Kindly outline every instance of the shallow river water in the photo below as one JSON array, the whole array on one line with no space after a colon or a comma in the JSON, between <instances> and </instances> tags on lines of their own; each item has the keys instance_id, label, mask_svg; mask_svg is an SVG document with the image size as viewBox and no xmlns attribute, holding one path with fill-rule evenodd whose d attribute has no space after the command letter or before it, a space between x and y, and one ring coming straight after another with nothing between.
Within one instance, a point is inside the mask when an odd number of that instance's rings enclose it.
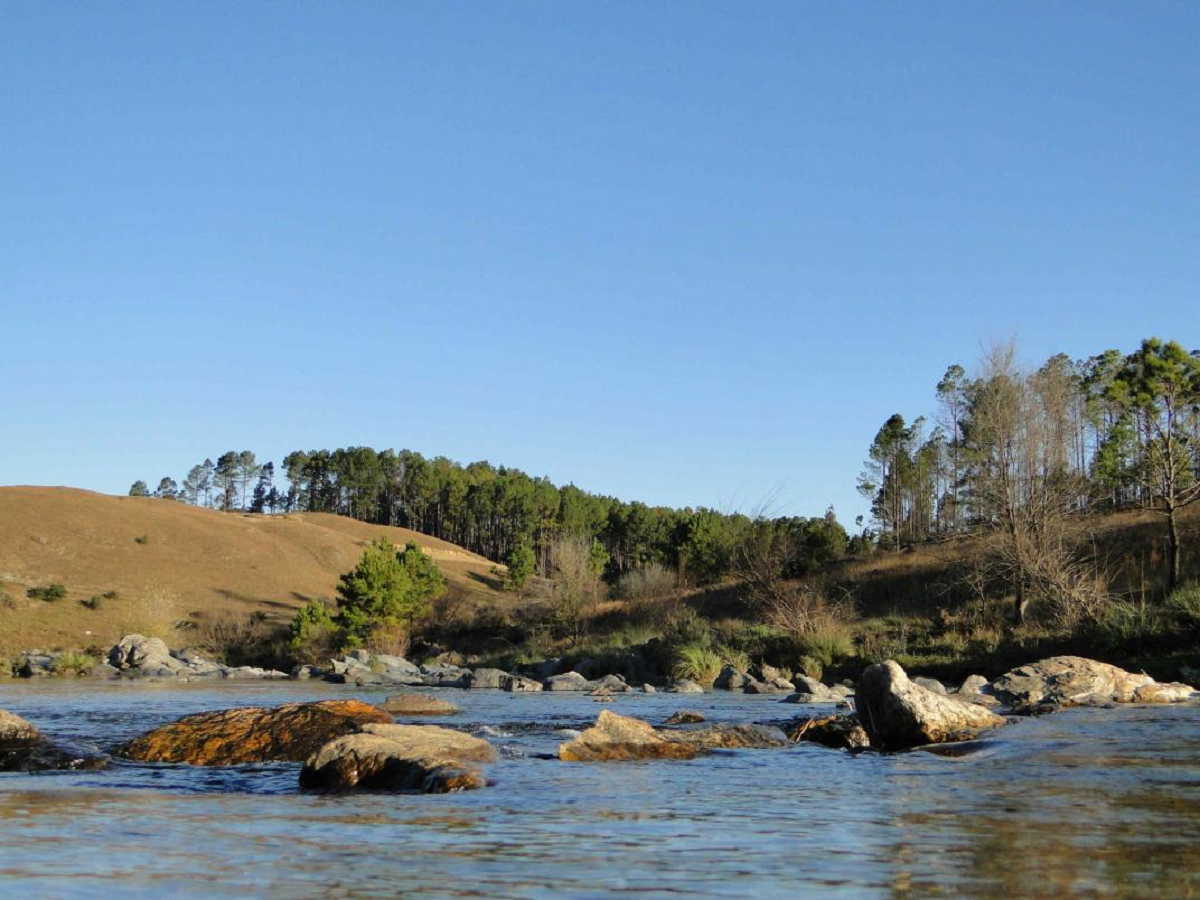
<instances>
[{"instance_id":1,"label":"shallow river water","mask_svg":"<svg viewBox=\"0 0 1200 900\"><path fill-rule=\"evenodd\" d=\"M947 757L923 753L853 756L805 743L786 750L725 752L694 760L571 765L532 757L554 751L565 729L585 727L603 707L583 695L440 691L463 708L460 716L428 720L482 734L502 749L488 789L452 795L310 794L297 790L298 765L278 764L219 769L117 762L105 771L0 775L0 897L226 896L309 897L424 895L454 897L598 896L640 892L688 897L793 896L826 893L848 896L1194 896L1200 893L1200 705L1071 710L1010 725L966 755ZM25 682L0 686L0 707L28 718L49 735L103 747L184 714L217 708L353 696L376 701L386 693L324 684L174 685ZM701 696L625 694L606 707L657 723L678 708L702 709L711 721L763 721L804 712L770 697L720 693Z\"/></svg>"}]
</instances>

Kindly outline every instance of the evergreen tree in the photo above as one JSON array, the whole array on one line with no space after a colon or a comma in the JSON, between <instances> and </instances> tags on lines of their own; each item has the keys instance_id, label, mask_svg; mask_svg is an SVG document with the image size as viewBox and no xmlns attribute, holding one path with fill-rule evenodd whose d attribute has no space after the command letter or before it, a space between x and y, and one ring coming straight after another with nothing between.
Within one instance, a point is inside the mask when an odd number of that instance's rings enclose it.
<instances>
[{"instance_id":1,"label":"evergreen tree","mask_svg":"<svg viewBox=\"0 0 1200 900\"><path fill-rule=\"evenodd\" d=\"M250 508L251 513L263 513L268 506L274 512L277 494L273 485L274 467L272 462L268 462L260 468L259 477L254 490Z\"/></svg>"},{"instance_id":2,"label":"evergreen tree","mask_svg":"<svg viewBox=\"0 0 1200 900\"><path fill-rule=\"evenodd\" d=\"M222 510L229 511L236 507L239 489L239 469L238 464L239 458L236 451L227 451L219 456L215 466L213 482L218 494L218 501Z\"/></svg>"},{"instance_id":3,"label":"evergreen tree","mask_svg":"<svg viewBox=\"0 0 1200 900\"><path fill-rule=\"evenodd\" d=\"M1151 338L1144 341L1139 350L1129 356L1109 391L1109 396L1121 409L1126 420L1137 421L1146 435L1141 457L1131 473L1159 504L1158 510L1168 519L1168 591L1178 587L1181 562L1181 546L1178 522L1178 511L1200 499L1200 448L1195 431L1196 410L1200 405L1200 359L1188 353L1177 343Z\"/></svg>"},{"instance_id":4,"label":"evergreen tree","mask_svg":"<svg viewBox=\"0 0 1200 900\"><path fill-rule=\"evenodd\" d=\"M362 644L377 629L408 625L427 614L430 601L445 591L445 578L431 558L425 555L417 544L411 542L399 553L385 536L368 545L355 569L341 576L338 592L340 603L338 624L345 630L348 642Z\"/></svg>"},{"instance_id":5,"label":"evergreen tree","mask_svg":"<svg viewBox=\"0 0 1200 900\"><path fill-rule=\"evenodd\" d=\"M528 542L522 541L511 551L506 559L506 570L504 578L504 589L517 593L519 599L523 599L526 588L534 573L535 565L535 556L532 548Z\"/></svg>"},{"instance_id":6,"label":"evergreen tree","mask_svg":"<svg viewBox=\"0 0 1200 900\"><path fill-rule=\"evenodd\" d=\"M129 492L129 496L138 497L143 497L150 496L150 491L144 480L136 480L131 486Z\"/></svg>"},{"instance_id":7,"label":"evergreen tree","mask_svg":"<svg viewBox=\"0 0 1200 900\"><path fill-rule=\"evenodd\" d=\"M178 486L174 479L167 477L163 477L154 493L154 496L164 499L175 500L180 499Z\"/></svg>"}]
</instances>

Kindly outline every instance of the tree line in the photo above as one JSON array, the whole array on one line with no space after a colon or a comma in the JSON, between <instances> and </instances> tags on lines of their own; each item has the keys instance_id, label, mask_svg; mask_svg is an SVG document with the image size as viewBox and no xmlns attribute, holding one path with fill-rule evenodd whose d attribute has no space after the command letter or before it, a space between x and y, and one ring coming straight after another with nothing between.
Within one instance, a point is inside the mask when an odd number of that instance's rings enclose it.
<instances>
[{"instance_id":1,"label":"tree line","mask_svg":"<svg viewBox=\"0 0 1200 900\"><path fill-rule=\"evenodd\" d=\"M745 548L768 533L788 546L787 563L794 571L844 553L848 537L831 510L822 518L784 517L769 519L702 508L673 509L591 493L570 484L558 487L548 479L483 461L463 465L441 456L428 459L415 451L351 447L332 450L295 451L283 457L279 481L274 463L259 464L253 451L229 451L191 467L181 484L165 476L153 492L143 480L133 484L130 494L159 497L222 510L258 513L328 512L376 524L403 527L449 541L500 563L530 552L536 572L546 576L555 570L554 553L566 541L596 542L608 557L604 575L610 581L653 564L672 567L683 583L704 584L732 575L744 564Z\"/></svg>"},{"instance_id":2,"label":"tree line","mask_svg":"<svg viewBox=\"0 0 1200 900\"><path fill-rule=\"evenodd\" d=\"M892 547L983 528L1002 532L1011 548L1018 592L1033 571L1046 579L1044 552L1061 537L1061 523L1073 516L1106 509L1147 508L1163 514L1167 524L1167 587L1178 586L1181 558L1178 511L1200 498L1200 351L1186 351L1178 342L1149 338L1128 355L1114 349L1077 361L1059 353L1034 370L1021 367L1013 344L990 347L972 378L961 365L951 365L936 387L937 414L908 421L898 412L884 422L870 446L858 489L870 501L879 543ZM1072 589L1063 581L1054 591Z\"/></svg>"}]
</instances>

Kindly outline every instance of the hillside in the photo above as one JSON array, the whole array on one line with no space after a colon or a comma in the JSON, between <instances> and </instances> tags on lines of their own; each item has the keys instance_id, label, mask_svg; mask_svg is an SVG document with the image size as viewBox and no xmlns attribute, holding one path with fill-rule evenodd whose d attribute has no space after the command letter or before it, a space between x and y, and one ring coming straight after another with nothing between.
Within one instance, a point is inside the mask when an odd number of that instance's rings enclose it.
<instances>
[{"instance_id":1,"label":"hillside","mask_svg":"<svg viewBox=\"0 0 1200 900\"><path fill-rule=\"evenodd\" d=\"M355 564L365 543L384 533L398 546L415 539L435 560L449 580L448 604L474 604L500 599L489 561L452 544L405 529L371 525L335 515L310 513L272 516L223 513L156 498L117 497L69 488L0 487L0 588L12 601L0 604L0 655L31 647L106 645L128 630L152 630L172 621L261 611L273 620L284 620L312 597L333 598L338 576ZM55 603L26 598L26 590L58 582L66 586L68 597ZM113 591L120 596L89 610L78 601Z\"/></svg>"}]
</instances>

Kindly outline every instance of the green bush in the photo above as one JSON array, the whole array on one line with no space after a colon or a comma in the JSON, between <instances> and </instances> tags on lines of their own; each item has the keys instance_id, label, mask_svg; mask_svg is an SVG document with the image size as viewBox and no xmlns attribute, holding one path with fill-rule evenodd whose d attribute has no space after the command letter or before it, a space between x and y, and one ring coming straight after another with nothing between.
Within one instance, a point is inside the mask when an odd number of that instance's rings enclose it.
<instances>
[{"instance_id":1,"label":"green bush","mask_svg":"<svg viewBox=\"0 0 1200 900\"><path fill-rule=\"evenodd\" d=\"M55 602L65 598L67 594L65 586L60 583L53 583L48 586L43 588L30 588L27 592L27 596L32 599L42 600L48 602Z\"/></svg>"},{"instance_id":2,"label":"green bush","mask_svg":"<svg viewBox=\"0 0 1200 900\"><path fill-rule=\"evenodd\" d=\"M58 655L50 666L57 675L88 673L96 664L96 659L80 650L68 650Z\"/></svg>"},{"instance_id":3,"label":"green bush","mask_svg":"<svg viewBox=\"0 0 1200 900\"><path fill-rule=\"evenodd\" d=\"M140 545L147 545L150 540L148 535L142 535L134 538L135 542Z\"/></svg>"},{"instance_id":4,"label":"green bush","mask_svg":"<svg viewBox=\"0 0 1200 900\"><path fill-rule=\"evenodd\" d=\"M302 663L318 662L335 653L340 642L340 630L329 607L322 600L313 600L295 614L289 626L288 650L294 661Z\"/></svg>"},{"instance_id":5,"label":"green bush","mask_svg":"<svg viewBox=\"0 0 1200 900\"><path fill-rule=\"evenodd\" d=\"M1182 626L1186 628L1192 628L1200 625L1200 585L1190 585L1175 590L1168 598L1165 605L1168 613Z\"/></svg>"},{"instance_id":6,"label":"green bush","mask_svg":"<svg viewBox=\"0 0 1200 900\"><path fill-rule=\"evenodd\" d=\"M711 684L720 672L724 665L721 655L714 649L703 643L679 645L674 652L674 662L671 672L675 680L686 679L702 684Z\"/></svg>"},{"instance_id":7,"label":"green bush","mask_svg":"<svg viewBox=\"0 0 1200 900\"><path fill-rule=\"evenodd\" d=\"M79 600L80 605L92 610L99 610L103 604L104 600L103 595L93 595L92 597Z\"/></svg>"},{"instance_id":8,"label":"green bush","mask_svg":"<svg viewBox=\"0 0 1200 900\"><path fill-rule=\"evenodd\" d=\"M415 542L410 542L399 553L385 536L368 545L355 569L342 575L338 591L341 609L336 622L344 629L346 644L360 647L378 628L406 625L411 627L412 623L428 614L430 601L445 592L446 581L436 564Z\"/></svg>"}]
</instances>

